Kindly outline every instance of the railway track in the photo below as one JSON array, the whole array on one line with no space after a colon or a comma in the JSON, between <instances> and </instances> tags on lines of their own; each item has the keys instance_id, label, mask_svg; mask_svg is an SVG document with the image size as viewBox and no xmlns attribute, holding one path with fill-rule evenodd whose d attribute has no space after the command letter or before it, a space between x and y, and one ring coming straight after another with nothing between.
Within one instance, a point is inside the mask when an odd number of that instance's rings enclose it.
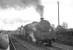
<instances>
[{"instance_id":1,"label":"railway track","mask_svg":"<svg viewBox=\"0 0 73 50\"><path fill-rule=\"evenodd\" d=\"M42 47L44 46L40 47L35 45L31 43L29 43L18 38L13 36L14 37L10 37L10 40L14 48L14 50L66 50L61 48L55 47ZM13 50L13 49L12 48L12 50Z\"/></svg>"},{"instance_id":2,"label":"railway track","mask_svg":"<svg viewBox=\"0 0 73 50\"><path fill-rule=\"evenodd\" d=\"M11 38L10 37L11 45L11 49L9 50L30 50L28 48L15 39Z\"/></svg>"},{"instance_id":3,"label":"railway track","mask_svg":"<svg viewBox=\"0 0 73 50\"><path fill-rule=\"evenodd\" d=\"M13 43L13 48L14 46L15 50L26 50L24 49L28 50L49 50L45 48L36 47L27 42L20 40L16 38L12 37L13 38L10 38L11 43ZM21 49L22 47L23 49Z\"/></svg>"}]
</instances>

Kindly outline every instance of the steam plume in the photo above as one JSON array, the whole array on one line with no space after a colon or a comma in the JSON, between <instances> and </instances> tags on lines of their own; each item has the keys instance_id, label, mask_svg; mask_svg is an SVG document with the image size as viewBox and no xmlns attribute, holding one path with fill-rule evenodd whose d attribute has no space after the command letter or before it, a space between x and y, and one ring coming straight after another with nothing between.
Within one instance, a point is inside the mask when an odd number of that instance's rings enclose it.
<instances>
[{"instance_id":1,"label":"steam plume","mask_svg":"<svg viewBox=\"0 0 73 50\"><path fill-rule=\"evenodd\" d=\"M36 9L39 14L40 14L41 18L43 17L44 6L40 5L37 5Z\"/></svg>"},{"instance_id":2,"label":"steam plume","mask_svg":"<svg viewBox=\"0 0 73 50\"><path fill-rule=\"evenodd\" d=\"M43 8L45 8L41 5L40 0L0 0L0 8L4 9L12 7L17 8L25 8L30 6L34 6L35 7L37 12L39 13L42 18L43 16Z\"/></svg>"},{"instance_id":3,"label":"steam plume","mask_svg":"<svg viewBox=\"0 0 73 50\"><path fill-rule=\"evenodd\" d=\"M15 7L19 6L20 8L25 7L32 5L35 5L33 6L40 4L40 0L0 0L0 7L3 8Z\"/></svg>"}]
</instances>

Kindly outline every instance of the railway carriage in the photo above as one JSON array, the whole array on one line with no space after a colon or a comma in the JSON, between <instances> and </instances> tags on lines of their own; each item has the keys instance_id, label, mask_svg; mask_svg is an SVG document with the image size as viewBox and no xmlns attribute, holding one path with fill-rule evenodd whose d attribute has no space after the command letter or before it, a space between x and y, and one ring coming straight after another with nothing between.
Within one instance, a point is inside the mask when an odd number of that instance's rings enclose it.
<instances>
[{"instance_id":1,"label":"railway carriage","mask_svg":"<svg viewBox=\"0 0 73 50\"><path fill-rule=\"evenodd\" d=\"M9 43L8 34L4 34L0 33L0 49L7 49L9 45Z\"/></svg>"}]
</instances>

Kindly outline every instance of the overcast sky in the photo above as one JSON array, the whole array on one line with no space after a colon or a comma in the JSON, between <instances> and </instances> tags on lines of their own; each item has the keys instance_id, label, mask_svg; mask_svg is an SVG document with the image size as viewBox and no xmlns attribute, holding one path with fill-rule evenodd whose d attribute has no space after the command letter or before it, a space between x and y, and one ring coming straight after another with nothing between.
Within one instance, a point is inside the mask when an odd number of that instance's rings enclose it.
<instances>
[{"instance_id":1,"label":"overcast sky","mask_svg":"<svg viewBox=\"0 0 73 50\"><path fill-rule=\"evenodd\" d=\"M15 9L16 8L11 8L11 7L4 9L1 8L0 11L0 29L4 29L13 30L17 28L19 26L23 24L24 26L25 23L29 23L33 21L39 21L40 20L40 16L38 12L37 12L33 6L31 6L26 8L20 9L19 8L19 7ZM58 16L58 12L57 3L58 0L42 0L41 4L44 6L44 12L43 17L47 20L52 24L55 24L56 27L58 23L58 18L57 20ZM60 24L63 24L61 23L66 22L67 23L69 28L73 28L73 18L72 20L73 14L72 15L73 11L73 0L59 0L60 4ZM4 8L4 7L3 6L3 8ZM17 11L17 9L18 9L18 10Z\"/></svg>"}]
</instances>

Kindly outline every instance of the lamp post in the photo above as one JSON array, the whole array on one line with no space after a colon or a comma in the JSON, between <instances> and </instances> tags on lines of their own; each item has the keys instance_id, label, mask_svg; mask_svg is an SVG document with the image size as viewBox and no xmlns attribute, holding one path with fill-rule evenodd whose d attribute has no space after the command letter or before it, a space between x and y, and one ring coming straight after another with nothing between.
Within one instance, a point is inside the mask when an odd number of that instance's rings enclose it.
<instances>
[{"instance_id":1,"label":"lamp post","mask_svg":"<svg viewBox=\"0 0 73 50\"><path fill-rule=\"evenodd\" d=\"M59 10L59 1L57 2L58 6L58 25L60 25L60 21Z\"/></svg>"}]
</instances>

